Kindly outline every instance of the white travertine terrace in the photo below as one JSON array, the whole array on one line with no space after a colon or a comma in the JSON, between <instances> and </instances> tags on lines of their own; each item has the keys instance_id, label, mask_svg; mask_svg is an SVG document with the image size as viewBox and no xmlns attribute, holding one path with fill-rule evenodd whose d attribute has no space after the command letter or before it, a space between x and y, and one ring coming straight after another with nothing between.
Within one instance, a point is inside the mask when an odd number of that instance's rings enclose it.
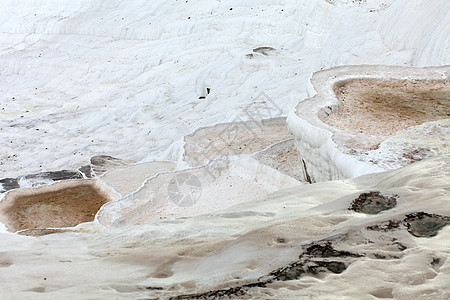
<instances>
[{"instance_id":1,"label":"white travertine terrace","mask_svg":"<svg viewBox=\"0 0 450 300\"><path fill-rule=\"evenodd\" d=\"M448 138L448 120L436 120L407 128L383 142L380 147L363 156L343 154L326 129L309 124L292 111L299 101L315 95L309 78L316 71L343 65L449 66L450 0L226 0L169 1L165 0L0 0L0 204L13 189L51 184L61 186L54 180L90 178L92 174L113 200L99 210L94 220L73 227L25 229L18 235L0 221L0 299L67 299L215 299L228 296L235 299L450 299L450 155L445 155L445 139L436 139L436 131ZM307 184L300 183L302 163L284 121L264 133L242 125L268 118L285 117L290 111L289 125L297 137L309 142L297 145L312 148L310 158L318 161L307 171L317 177L342 178L400 166L411 162L398 160L394 153L412 146L430 149L435 156L401 168L345 180ZM355 200L377 193L396 199L396 205L373 215L352 209ZM280 114L269 116L252 114L265 106L261 92L271 99ZM187 174L195 175L203 186L185 184L174 190L172 181ZM214 137L220 150L195 163ZM193 206L175 206L180 196L196 195ZM286 276L281 271L273 282L263 281L282 268L297 276ZM232 144L219 142L225 129L235 138ZM379 67L361 68L354 76L365 76ZM424 69L430 77L447 74L431 69ZM412 68L403 75L409 78L422 70ZM380 67L388 78L397 69ZM260 139L245 142L255 132ZM370 165L369 159L378 160L378 168ZM214 179L207 176L214 171L221 174ZM319 109L308 118L316 120Z\"/></svg>"},{"instance_id":2,"label":"white travertine terrace","mask_svg":"<svg viewBox=\"0 0 450 300\"><path fill-rule=\"evenodd\" d=\"M234 299L297 299L301 298L340 299L367 299L382 298L405 299L448 299L450 287L450 226L443 227L435 236L426 238L411 235L402 224L405 215L422 211L432 214L450 215L448 191L450 157L435 157L399 169L342 181L325 182L285 189L251 202L243 203L224 210L200 216L106 230L98 228L97 234L87 234L82 231L47 235L36 238L1 232L0 257L2 299L155 299L205 293L256 282L271 272L298 260L307 245L330 242L335 249L359 254L363 257L318 257L312 259L341 260L349 267L343 273L321 272L317 274L304 274L294 280L280 280L266 286L250 288L243 294L235 295ZM397 206L376 215L365 214L347 210L350 203L362 193L373 190L398 195ZM400 228L385 229L391 220L395 226L398 221ZM85 223L84 232L94 232L95 228L90 228Z\"/></svg>"},{"instance_id":3,"label":"white travertine terrace","mask_svg":"<svg viewBox=\"0 0 450 300\"><path fill-rule=\"evenodd\" d=\"M304 162L304 167L313 181L317 182L336 179L351 178L364 174L397 168L412 162L403 160L405 148L414 151L413 149L434 148L416 159L438 155L449 154L448 146L450 134L448 118L405 129L392 136L384 134L357 134L349 127L344 129L329 125L326 120L329 115L339 113L343 105L336 94L336 89L347 82L357 79L379 80L386 81L442 82L445 87L445 92L450 95L449 84L450 66L421 68L384 66L345 66L317 72L312 77L311 82L317 94L313 97L299 103L293 111L289 114L287 122L290 130L295 136L296 145ZM374 123L365 125L375 128L382 128L386 122L382 119L377 119ZM450 101L448 97L444 105L450 106ZM377 145L381 142L379 149Z\"/></svg>"}]
</instances>

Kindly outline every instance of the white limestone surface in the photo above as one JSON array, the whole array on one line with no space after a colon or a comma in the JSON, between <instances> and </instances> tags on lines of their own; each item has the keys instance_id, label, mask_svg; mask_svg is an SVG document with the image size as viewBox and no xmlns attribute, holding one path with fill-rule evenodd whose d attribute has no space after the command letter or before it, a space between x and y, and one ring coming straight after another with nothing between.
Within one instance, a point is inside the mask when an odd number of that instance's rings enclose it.
<instances>
[{"instance_id":1,"label":"white limestone surface","mask_svg":"<svg viewBox=\"0 0 450 300\"><path fill-rule=\"evenodd\" d=\"M183 137L201 128L222 123L286 116L299 102L315 93L310 81L311 74L324 68L354 64L378 64L404 66L441 66L449 64L448 0L303 0L197 1L47 0L0 0L0 178L14 178L27 174L66 169L73 170L85 165L95 155L108 155L136 164L137 169L124 167L136 180L132 186L124 185L117 173L104 178L124 195L137 188L149 199L155 190L168 197L168 187L163 183L154 190L144 188L155 178L150 170L133 172L148 163L159 161L177 162L182 170ZM375 232L366 229L390 220L405 220L406 214L421 211L449 216L448 156L416 163L406 168L350 180L304 185L265 196L290 182L285 175L250 160L245 165L232 160L228 174L223 174L218 196L211 183L208 194L231 202L211 201L188 215L179 208L177 216L163 215L155 222L147 219L154 213L141 203L130 201L121 214L120 207L105 206L109 213L104 224L100 212L94 222L82 224L68 232L34 238L9 233L0 225L0 299L127 299L166 298L207 292L254 282L272 271L298 260L304 246L323 239L332 242L335 248L365 254L359 259L343 259L348 266L341 274L326 272L306 275L297 280L275 282L267 287L250 289L246 296L258 299L338 298L345 299L401 298L406 299L449 299L449 227L443 227L434 238L413 237L403 225L398 230ZM348 211L348 205L361 193L374 190L400 195L397 207L374 216ZM334 145L328 145L313 155L330 158L317 163L336 178L354 176L368 172L366 165L344 174L345 164L357 167L359 163L330 150ZM260 115L262 92L269 97L278 115ZM223 193L230 173L241 186L232 195ZM133 210L133 202L145 218L119 218ZM312 140L321 143L326 134L311 132ZM266 54L253 50L259 47L273 47ZM338 166L330 166L331 157ZM261 177L259 185L251 181ZM394 239L407 248L396 245Z\"/></svg>"},{"instance_id":2,"label":"white limestone surface","mask_svg":"<svg viewBox=\"0 0 450 300\"><path fill-rule=\"evenodd\" d=\"M0 255L1 280L0 289L3 299L94 299L167 298L176 296L199 294L256 282L273 271L297 261L308 245L329 242L335 249L357 253L360 257L329 257L328 260L339 260L347 264L347 269L338 274L320 271L316 274L302 274L296 279L286 281L276 280L267 286L250 288L234 298L295 299L306 297L329 299L372 299L376 297L400 299L447 299L450 280L449 257L450 226L443 227L432 237L418 237L409 233L402 223L406 215L416 212L449 216L449 157L434 157L397 170L367 175L351 180L326 182L285 189L258 200L231 207L226 210L196 217L165 221L141 226L128 226L94 234L64 233L32 238L1 232ZM397 206L375 215L371 215L347 210L352 202L362 192L375 191L398 196ZM370 226L386 226L388 221L400 221L399 228L373 230ZM310 262L323 259L318 255Z\"/></svg>"},{"instance_id":3,"label":"white limestone surface","mask_svg":"<svg viewBox=\"0 0 450 300\"><path fill-rule=\"evenodd\" d=\"M187 1L55 0L0 0L0 178L64 169L71 169L87 163L91 156L103 154L135 162L164 161L177 161L182 152L182 137L201 127L250 118L244 111L263 92L269 96L285 115L301 100L308 97L310 74L323 68L351 64L417 65L421 66L450 64L448 53L448 0L442 0L367 0L363 1L307 0L272 1L268 0L236 1ZM267 55L253 51L256 47L274 47Z\"/></svg>"},{"instance_id":4,"label":"white limestone surface","mask_svg":"<svg viewBox=\"0 0 450 300\"><path fill-rule=\"evenodd\" d=\"M97 214L97 219L100 224L107 227L118 227L147 224L163 220L190 217L204 214L224 209L240 203L251 202L279 189L301 185L302 183L287 175L265 165L257 161L248 155L241 155L219 160L215 160L206 165L201 167L173 172L164 172L148 179L135 191L121 198L104 205Z\"/></svg>"}]
</instances>

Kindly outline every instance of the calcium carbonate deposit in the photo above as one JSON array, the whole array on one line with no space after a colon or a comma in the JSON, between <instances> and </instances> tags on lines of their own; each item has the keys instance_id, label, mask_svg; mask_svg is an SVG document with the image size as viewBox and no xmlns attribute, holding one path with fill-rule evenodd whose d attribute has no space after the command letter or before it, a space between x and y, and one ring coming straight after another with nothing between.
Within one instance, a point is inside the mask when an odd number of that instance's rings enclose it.
<instances>
[{"instance_id":1,"label":"calcium carbonate deposit","mask_svg":"<svg viewBox=\"0 0 450 300\"><path fill-rule=\"evenodd\" d=\"M450 46L450 2L446 0L249 0L128 1L108 0L0 0L0 299L418 299L450 299Z\"/></svg>"}]
</instances>

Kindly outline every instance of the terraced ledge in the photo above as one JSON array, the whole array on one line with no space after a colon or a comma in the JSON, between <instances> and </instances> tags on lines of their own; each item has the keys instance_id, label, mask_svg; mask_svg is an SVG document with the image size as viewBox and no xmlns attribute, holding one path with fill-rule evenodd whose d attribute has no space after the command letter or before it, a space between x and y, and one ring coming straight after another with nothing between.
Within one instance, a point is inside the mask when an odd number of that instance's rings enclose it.
<instances>
[{"instance_id":1,"label":"terraced ledge","mask_svg":"<svg viewBox=\"0 0 450 300\"><path fill-rule=\"evenodd\" d=\"M329 69L315 73L310 81L317 95L299 103L289 115L287 121L289 129L295 137L295 142L305 169L312 182L316 182L357 177L364 174L398 168L429 157L449 154L450 132L450 66L425 68L378 66L348 66Z\"/></svg>"},{"instance_id":2,"label":"terraced ledge","mask_svg":"<svg viewBox=\"0 0 450 300\"><path fill-rule=\"evenodd\" d=\"M187 162L190 166L196 167L201 166L215 159L242 154L249 154L261 151L274 144L292 138L291 133L286 129L286 117L277 117L279 118L265 119L259 122L253 121L223 123L212 126L199 128L191 134L184 137L184 151L183 160Z\"/></svg>"}]
</instances>

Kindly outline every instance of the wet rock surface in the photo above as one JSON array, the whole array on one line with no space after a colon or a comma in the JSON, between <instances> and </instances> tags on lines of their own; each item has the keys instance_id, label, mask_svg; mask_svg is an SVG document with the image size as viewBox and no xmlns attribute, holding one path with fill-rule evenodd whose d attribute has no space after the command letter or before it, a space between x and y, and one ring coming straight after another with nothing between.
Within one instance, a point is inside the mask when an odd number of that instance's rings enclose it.
<instances>
[{"instance_id":1,"label":"wet rock surface","mask_svg":"<svg viewBox=\"0 0 450 300\"><path fill-rule=\"evenodd\" d=\"M450 217L434 214L430 214L423 212L418 212L407 215L405 221L407 228L408 232L412 235L418 237L432 237L436 236L441 229L446 226L450 224Z\"/></svg>"},{"instance_id":2,"label":"wet rock surface","mask_svg":"<svg viewBox=\"0 0 450 300\"><path fill-rule=\"evenodd\" d=\"M79 167L78 170L65 170L42 172L33 174L29 174L15 178L6 178L0 179L0 193L4 193L10 190L21 188L20 182L23 181L27 182L26 187L36 187L51 184L58 181L89 178L93 178L105 174L108 170L112 170L129 164L125 161L111 156L103 155L93 156L90 160L90 164Z\"/></svg>"},{"instance_id":3,"label":"wet rock surface","mask_svg":"<svg viewBox=\"0 0 450 300\"><path fill-rule=\"evenodd\" d=\"M86 165L81 167L77 170L79 171L87 178L92 178L94 177L92 173L92 167L90 165Z\"/></svg>"},{"instance_id":4,"label":"wet rock surface","mask_svg":"<svg viewBox=\"0 0 450 300\"><path fill-rule=\"evenodd\" d=\"M115 169L115 168L127 165L127 162L121 159L106 155L99 155L97 156L93 156L90 160L90 162L92 166L92 171L96 174L94 175L100 176L107 172L108 170Z\"/></svg>"},{"instance_id":5,"label":"wet rock surface","mask_svg":"<svg viewBox=\"0 0 450 300\"><path fill-rule=\"evenodd\" d=\"M390 196L386 196L382 195L379 191L372 191L368 193L364 193L360 194L358 198L353 201L349 209L356 212L370 214L374 215L387 210L394 208L397 204L397 200L398 196L396 195Z\"/></svg>"},{"instance_id":6,"label":"wet rock surface","mask_svg":"<svg viewBox=\"0 0 450 300\"><path fill-rule=\"evenodd\" d=\"M412 235L416 237L432 237L436 236L441 229L450 224L450 217L436 214L431 214L424 212L415 212L405 216L404 220L389 220L385 222L378 224L373 225L366 227L367 230L374 231L382 231L386 232L396 230L406 229Z\"/></svg>"},{"instance_id":7,"label":"wet rock surface","mask_svg":"<svg viewBox=\"0 0 450 300\"><path fill-rule=\"evenodd\" d=\"M0 179L0 193L3 193L9 190L19 188L20 186L18 182L17 178L3 178L5 179Z\"/></svg>"},{"instance_id":8,"label":"wet rock surface","mask_svg":"<svg viewBox=\"0 0 450 300\"><path fill-rule=\"evenodd\" d=\"M62 170L60 171L44 172L40 173L27 175L23 177L24 179L31 180L46 180L57 181L73 179L81 179L84 177L77 171L66 170Z\"/></svg>"},{"instance_id":9,"label":"wet rock surface","mask_svg":"<svg viewBox=\"0 0 450 300\"><path fill-rule=\"evenodd\" d=\"M83 174L78 171L66 170L62 170L58 171L54 171L44 172L22 176L15 178L8 178L0 179L0 194L11 190L20 188L20 182L23 181L27 182L27 186L37 187L43 185L50 184L54 182L73 179L83 179Z\"/></svg>"}]
</instances>

